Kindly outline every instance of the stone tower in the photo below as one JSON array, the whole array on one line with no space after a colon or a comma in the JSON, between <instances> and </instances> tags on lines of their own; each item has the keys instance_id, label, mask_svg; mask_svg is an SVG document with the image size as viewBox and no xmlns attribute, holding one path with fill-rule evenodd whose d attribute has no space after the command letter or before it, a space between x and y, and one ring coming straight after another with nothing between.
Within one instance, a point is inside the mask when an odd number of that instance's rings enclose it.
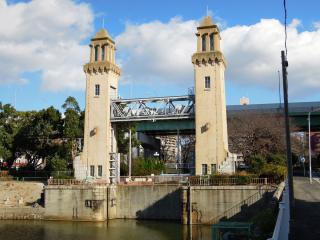
<instances>
[{"instance_id":1,"label":"stone tower","mask_svg":"<svg viewBox=\"0 0 320 240\"><path fill-rule=\"evenodd\" d=\"M78 179L92 178L105 180L109 183L112 182L116 171L114 162L117 148L113 127L110 121L110 99L118 97L118 80L121 72L115 61L115 43L105 29L101 29L91 40L90 49L90 59L89 63L85 64L83 68L86 75L86 99L85 116L84 139L84 144L83 151L80 157L80 162L75 162L75 177Z\"/></svg>"},{"instance_id":2,"label":"stone tower","mask_svg":"<svg viewBox=\"0 0 320 240\"><path fill-rule=\"evenodd\" d=\"M195 86L195 109L196 146L195 175L204 175L211 174L215 172L234 172L234 164L230 164L231 158L229 157L228 146L227 123L226 110L224 73L226 68L226 61L220 49L220 35L218 26L212 20L210 16L206 16L202 21L197 29L197 52L192 55L192 62L194 66Z\"/></svg>"}]
</instances>

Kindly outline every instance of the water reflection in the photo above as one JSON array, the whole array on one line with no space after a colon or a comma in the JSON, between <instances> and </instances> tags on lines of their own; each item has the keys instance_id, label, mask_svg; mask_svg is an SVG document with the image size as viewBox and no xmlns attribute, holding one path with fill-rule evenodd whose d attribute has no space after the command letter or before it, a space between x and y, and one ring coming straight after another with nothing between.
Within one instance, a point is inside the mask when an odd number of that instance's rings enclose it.
<instances>
[{"instance_id":1,"label":"water reflection","mask_svg":"<svg viewBox=\"0 0 320 240\"><path fill-rule=\"evenodd\" d=\"M211 238L211 226L196 226L190 227L182 225L178 222L148 221L124 220L112 220L108 222L93 223L89 222L80 222L34 221L8 221L2 220L0 223L0 239L3 240L58 240L120 240L174 240L180 239L183 240L202 240Z\"/></svg>"}]
</instances>

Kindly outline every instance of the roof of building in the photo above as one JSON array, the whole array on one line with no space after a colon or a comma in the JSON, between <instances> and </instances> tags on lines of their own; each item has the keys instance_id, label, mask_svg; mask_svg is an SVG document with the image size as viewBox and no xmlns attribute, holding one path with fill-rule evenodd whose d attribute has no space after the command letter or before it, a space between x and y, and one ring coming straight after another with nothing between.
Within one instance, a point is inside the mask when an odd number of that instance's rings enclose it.
<instances>
[{"instance_id":1,"label":"roof of building","mask_svg":"<svg viewBox=\"0 0 320 240\"><path fill-rule=\"evenodd\" d=\"M109 38L111 38L109 34L106 29L102 28L96 33L96 34L93 39Z\"/></svg>"},{"instance_id":2,"label":"roof of building","mask_svg":"<svg viewBox=\"0 0 320 240\"><path fill-rule=\"evenodd\" d=\"M206 16L200 23L199 27L205 27L215 25L215 24L212 19L211 16Z\"/></svg>"}]
</instances>

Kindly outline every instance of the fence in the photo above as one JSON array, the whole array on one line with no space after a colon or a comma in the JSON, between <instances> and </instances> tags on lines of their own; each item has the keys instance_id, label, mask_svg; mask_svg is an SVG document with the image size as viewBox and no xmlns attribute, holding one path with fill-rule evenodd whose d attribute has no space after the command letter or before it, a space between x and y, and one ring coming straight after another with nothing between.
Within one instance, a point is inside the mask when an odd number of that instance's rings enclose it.
<instances>
[{"instance_id":1,"label":"fence","mask_svg":"<svg viewBox=\"0 0 320 240\"><path fill-rule=\"evenodd\" d=\"M0 171L0 181L35 181L46 182L52 175L56 178L63 178L70 177L73 175L73 171L51 171L53 172L45 171L15 171L10 174L12 175L9 175L9 171Z\"/></svg>"},{"instance_id":2,"label":"fence","mask_svg":"<svg viewBox=\"0 0 320 240\"><path fill-rule=\"evenodd\" d=\"M233 177L209 177L203 176L205 177L199 176L190 176L189 179L189 184L192 186L209 186L230 185L265 185L273 183L271 182L273 181L268 181L268 178L253 178L245 176Z\"/></svg>"},{"instance_id":3,"label":"fence","mask_svg":"<svg viewBox=\"0 0 320 240\"><path fill-rule=\"evenodd\" d=\"M153 175L151 176L133 176L129 177L129 176L120 177L120 184L182 184L187 185L188 183L188 179L189 175Z\"/></svg>"},{"instance_id":4,"label":"fence","mask_svg":"<svg viewBox=\"0 0 320 240\"><path fill-rule=\"evenodd\" d=\"M103 179L88 179L84 180L70 179L59 179L49 178L47 182L48 185L106 185L107 183L107 181Z\"/></svg>"}]
</instances>

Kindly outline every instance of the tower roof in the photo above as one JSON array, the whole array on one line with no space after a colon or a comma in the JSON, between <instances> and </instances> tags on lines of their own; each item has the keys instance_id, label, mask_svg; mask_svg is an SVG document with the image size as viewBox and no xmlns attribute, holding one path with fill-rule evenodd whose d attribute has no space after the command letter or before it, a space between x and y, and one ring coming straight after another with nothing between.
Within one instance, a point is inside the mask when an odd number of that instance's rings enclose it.
<instances>
[{"instance_id":1,"label":"tower roof","mask_svg":"<svg viewBox=\"0 0 320 240\"><path fill-rule=\"evenodd\" d=\"M206 16L200 23L199 27L205 27L215 25L215 24L212 20L211 16Z\"/></svg>"},{"instance_id":2,"label":"tower roof","mask_svg":"<svg viewBox=\"0 0 320 240\"><path fill-rule=\"evenodd\" d=\"M106 29L102 28L96 33L96 34L93 39L98 39L107 38L111 39L110 35L109 34Z\"/></svg>"}]
</instances>

